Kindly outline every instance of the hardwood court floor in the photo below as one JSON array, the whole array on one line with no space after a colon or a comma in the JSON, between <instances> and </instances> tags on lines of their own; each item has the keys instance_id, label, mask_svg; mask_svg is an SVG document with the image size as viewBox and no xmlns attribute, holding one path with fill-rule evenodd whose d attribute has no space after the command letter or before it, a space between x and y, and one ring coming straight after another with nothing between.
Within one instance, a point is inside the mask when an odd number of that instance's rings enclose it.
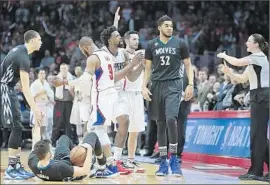
<instances>
[{"instance_id":1,"label":"hardwood court floor","mask_svg":"<svg viewBox=\"0 0 270 185\"><path fill-rule=\"evenodd\" d=\"M192 169L192 163L184 162L183 165L183 177L181 178L174 177L170 175L166 177L156 177L154 174L158 167L156 164L142 163L140 164L146 168L147 172L145 174L141 174L135 173L125 176L122 175L114 178L106 179L92 179L86 178L82 181L66 182L46 182L39 179L35 177L29 180L23 181L17 181L3 180L4 171L7 166L8 151L1 151L1 184L76 184L80 183L89 184L269 184L264 182L254 181L241 181L236 177L234 177L233 173L226 173L226 171L221 172L217 171L210 171L204 172L206 171ZM31 151L23 151L21 156L23 164L27 165L27 158L30 152ZM26 169L29 170L27 167L26 165ZM225 174L227 175L220 175Z\"/></svg>"}]
</instances>

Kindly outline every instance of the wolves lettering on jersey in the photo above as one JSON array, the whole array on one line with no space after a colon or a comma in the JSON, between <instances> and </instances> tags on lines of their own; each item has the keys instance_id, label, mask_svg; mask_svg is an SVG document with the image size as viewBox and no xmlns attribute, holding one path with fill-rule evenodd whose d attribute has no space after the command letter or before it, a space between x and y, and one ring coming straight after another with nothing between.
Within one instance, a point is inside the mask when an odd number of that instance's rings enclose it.
<instances>
[{"instance_id":1,"label":"wolves lettering on jersey","mask_svg":"<svg viewBox=\"0 0 270 185\"><path fill-rule=\"evenodd\" d=\"M105 90L109 88L114 88L115 84L114 86L114 61L113 63L114 58L109 54L106 52L102 50L99 50L93 53L95 55L99 58L100 62L100 68L95 71L95 76L93 85L97 85L95 86L97 87L92 89L95 90L99 92Z\"/></svg>"},{"instance_id":2,"label":"wolves lettering on jersey","mask_svg":"<svg viewBox=\"0 0 270 185\"><path fill-rule=\"evenodd\" d=\"M165 48L161 48L155 49L156 55L160 55L169 54L175 55L176 53L176 48L168 47L163 47Z\"/></svg>"},{"instance_id":3,"label":"wolves lettering on jersey","mask_svg":"<svg viewBox=\"0 0 270 185\"><path fill-rule=\"evenodd\" d=\"M127 79L126 80L126 85L125 90L127 91L131 91L135 92L134 91L138 92L139 91L140 93L143 82L143 77L144 75L143 70L142 72L138 78L138 79L133 82L132 82ZM136 54L134 54L127 52L129 57L129 62L131 62L131 61L135 55ZM140 65L136 66L133 68L135 69Z\"/></svg>"}]
</instances>

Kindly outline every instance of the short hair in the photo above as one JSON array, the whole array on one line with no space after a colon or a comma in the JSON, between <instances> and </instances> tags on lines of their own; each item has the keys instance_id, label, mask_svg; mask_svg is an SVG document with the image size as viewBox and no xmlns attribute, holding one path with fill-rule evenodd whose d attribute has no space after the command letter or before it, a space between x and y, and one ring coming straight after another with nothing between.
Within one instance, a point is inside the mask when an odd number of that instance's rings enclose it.
<instances>
[{"instance_id":1,"label":"short hair","mask_svg":"<svg viewBox=\"0 0 270 185\"><path fill-rule=\"evenodd\" d=\"M134 34L138 34L138 32L136 31L127 31L124 35L124 39L128 39L126 38L130 37L130 35Z\"/></svg>"},{"instance_id":2,"label":"short hair","mask_svg":"<svg viewBox=\"0 0 270 185\"><path fill-rule=\"evenodd\" d=\"M50 142L51 144L50 140L41 140L37 142L34 146L34 152L37 157L39 160L43 160L50 151Z\"/></svg>"},{"instance_id":3,"label":"short hair","mask_svg":"<svg viewBox=\"0 0 270 185\"><path fill-rule=\"evenodd\" d=\"M94 42L91 37L85 36L81 38L79 42L79 46L81 46L90 45L94 43Z\"/></svg>"},{"instance_id":4,"label":"short hair","mask_svg":"<svg viewBox=\"0 0 270 185\"><path fill-rule=\"evenodd\" d=\"M117 28L115 26L112 26L108 27L101 32L100 38L103 44L105 44L105 46L108 46L109 44L108 40L111 38L111 34L116 31L117 31Z\"/></svg>"},{"instance_id":5,"label":"short hair","mask_svg":"<svg viewBox=\"0 0 270 185\"><path fill-rule=\"evenodd\" d=\"M24 35L24 41L25 43L29 43L31 39L32 39L36 38L39 34L39 33L33 30L29 30L25 32Z\"/></svg>"},{"instance_id":6,"label":"short hair","mask_svg":"<svg viewBox=\"0 0 270 185\"><path fill-rule=\"evenodd\" d=\"M40 67L42 68L38 68L37 67L36 72L38 75L40 71L45 71L46 74L46 70L45 67Z\"/></svg>"},{"instance_id":7,"label":"short hair","mask_svg":"<svg viewBox=\"0 0 270 185\"><path fill-rule=\"evenodd\" d=\"M164 15L158 19L158 26L160 26L166 21L172 21L172 19L168 16L166 15Z\"/></svg>"}]
</instances>

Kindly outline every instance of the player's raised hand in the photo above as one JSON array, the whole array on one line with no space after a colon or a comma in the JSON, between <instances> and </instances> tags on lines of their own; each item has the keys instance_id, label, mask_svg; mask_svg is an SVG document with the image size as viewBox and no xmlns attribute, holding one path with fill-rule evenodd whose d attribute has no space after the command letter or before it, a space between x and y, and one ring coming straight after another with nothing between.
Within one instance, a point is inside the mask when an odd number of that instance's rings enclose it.
<instances>
[{"instance_id":1,"label":"player's raised hand","mask_svg":"<svg viewBox=\"0 0 270 185\"><path fill-rule=\"evenodd\" d=\"M142 95L145 100L150 101L151 101L150 95L152 95L152 94L148 88L147 87L143 87L142 90Z\"/></svg>"},{"instance_id":2,"label":"player's raised hand","mask_svg":"<svg viewBox=\"0 0 270 185\"><path fill-rule=\"evenodd\" d=\"M131 63L133 67L137 65L141 62L143 61L144 57L144 53L142 52L137 52L133 58L131 62Z\"/></svg>"},{"instance_id":3,"label":"player's raised hand","mask_svg":"<svg viewBox=\"0 0 270 185\"><path fill-rule=\"evenodd\" d=\"M118 7L115 13L114 20L114 25L117 29L118 27L118 23L120 19L121 18L119 14L120 8L121 7Z\"/></svg>"}]
</instances>

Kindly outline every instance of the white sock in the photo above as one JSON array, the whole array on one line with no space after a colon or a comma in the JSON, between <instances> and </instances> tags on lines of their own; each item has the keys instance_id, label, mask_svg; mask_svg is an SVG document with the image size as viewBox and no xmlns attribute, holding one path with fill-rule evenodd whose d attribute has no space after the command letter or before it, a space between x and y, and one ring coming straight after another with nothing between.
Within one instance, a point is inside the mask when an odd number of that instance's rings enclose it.
<instances>
[{"instance_id":1,"label":"white sock","mask_svg":"<svg viewBox=\"0 0 270 185\"><path fill-rule=\"evenodd\" d=\"M118 147L114 147L114 159L116 160L120 160L122 156L122 151L123 149Z\"/></svg>"},{"instance_id":2,"label":"white sock","mask_svg":"<svg viewBox=\"0 0 270 185\"><path fill-rule=\"evenodd\" d=\"M113 164L114 162L114 157L112 156L108 157L107 156L106 162L108 166L109 164L109 166Z\"/></svg>"}]
</instances>

